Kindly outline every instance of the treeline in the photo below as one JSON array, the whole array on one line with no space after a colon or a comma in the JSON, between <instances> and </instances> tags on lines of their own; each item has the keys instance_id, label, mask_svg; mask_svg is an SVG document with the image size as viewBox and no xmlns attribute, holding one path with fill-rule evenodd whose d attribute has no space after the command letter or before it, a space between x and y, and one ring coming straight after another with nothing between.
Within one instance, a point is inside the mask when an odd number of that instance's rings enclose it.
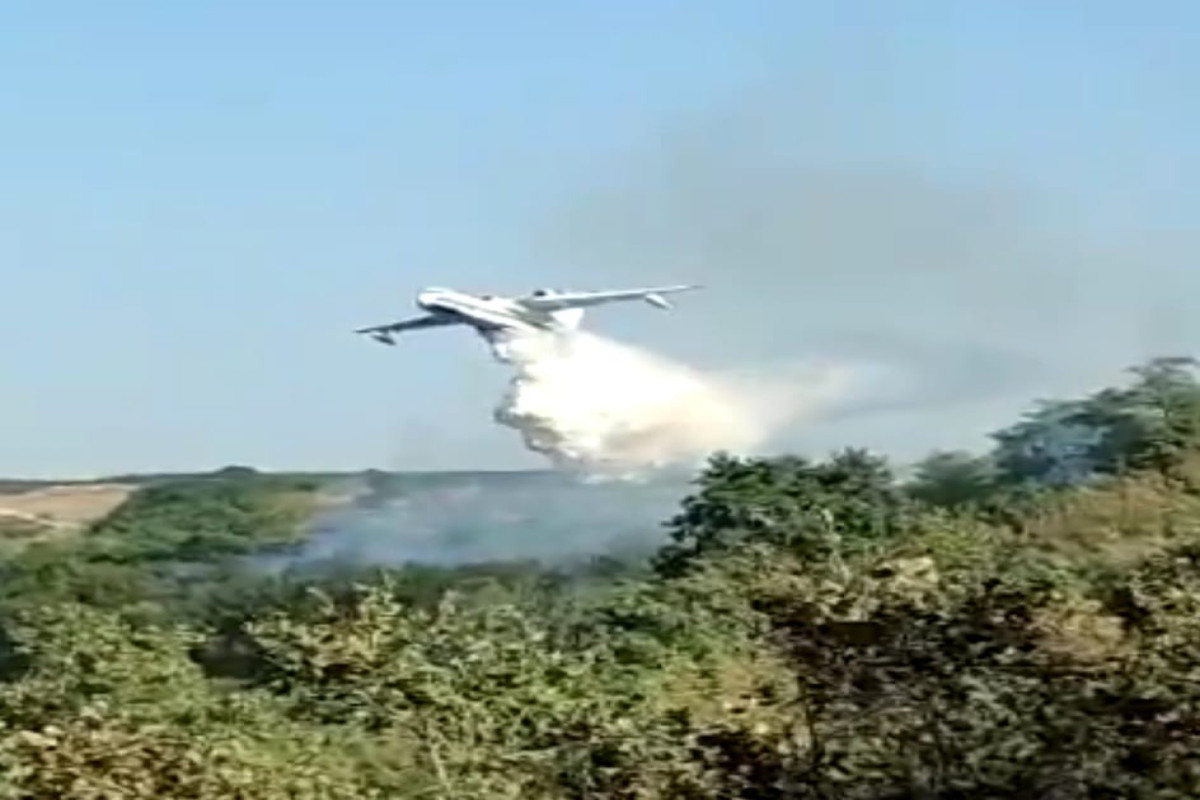
<instances>
[{"instance_id":1,"label":"treeline","mask_svg":"<svg viewBox=\"0 0 1200 800\"><path fill-rule=\"evenodd\" d=\"M284 548L301 540L303 522L310 516L318 486L308 481L260 475L252 471L232 470L205 476L150 485L136 492L109 515L77 534L44 536L25 544L0 565L0 610L64 601L165 617L186 613L190 601L200 595L236 589L236 579L253 580L253 571L240 569L229 558Z\"/></svg>"},{"instance_id":2,"label":"treeline","mask_svg":"<svg viewBox=\"0 0 1200 800\"><path fill-rule=\"evenodd\" d=\"M0 691L0 792L15 798L714 798L1180 798L1200 795L1200 384L1189 359L1162 359L1136 369L1129 384L1080 399L1043 404L997 436L991 453L933 453L907 481L872 453L849 449L824 460L714 457L667 527L669 542L645 565L597 564L588 580L517 565L328 576L317 584L268 578L230 569L228 557L287 545L312 491L251 476L148 490L76 540L28 548L3 568L5 630Z\"/></svg>"}]
</instances>

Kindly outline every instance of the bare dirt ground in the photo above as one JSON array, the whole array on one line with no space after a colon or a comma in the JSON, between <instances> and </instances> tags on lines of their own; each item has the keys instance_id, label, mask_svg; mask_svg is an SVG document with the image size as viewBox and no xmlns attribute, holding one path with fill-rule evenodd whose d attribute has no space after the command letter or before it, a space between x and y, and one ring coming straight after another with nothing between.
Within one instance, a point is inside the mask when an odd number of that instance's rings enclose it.
<instances>
[{"instance_id":1,"label":"bare dirt ground","mask_svg":"<svg viewBox=\"0 0 1200 800\"><path fill-rule=\"evenodd\" d=\"M118 484L73 485L54 486L20 493L0 494L0 524L7 519L16 522L36 523L53 528L78 528L104 516L114 509L129 496L135 487Z\"/></svg>"}]
</instances>

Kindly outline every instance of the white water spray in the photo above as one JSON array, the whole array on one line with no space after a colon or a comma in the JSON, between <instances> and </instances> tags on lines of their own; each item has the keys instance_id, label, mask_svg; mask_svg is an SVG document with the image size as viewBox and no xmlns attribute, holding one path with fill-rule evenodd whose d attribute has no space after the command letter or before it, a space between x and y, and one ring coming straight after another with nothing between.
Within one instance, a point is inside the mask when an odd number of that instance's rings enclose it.
<instances>
[{"instance_id":1,"label":"white water spray","mask_svg":"<svg viewBox=\"0 0 1200 800\"><path fill-rule=\"evenodd\" d=\"M656 355L576 329L565 333L528 333L491 340L493 355L517 371L494 414L496 421L519 431L527 447L546 456L556 467L593 476L631 477L665 468L697 466L715 451L747 453L768 443L781 427L812 414L845 389L845 375L837 369L820 368L789 376L708 375Z\"/></svg>"}]
</instances>

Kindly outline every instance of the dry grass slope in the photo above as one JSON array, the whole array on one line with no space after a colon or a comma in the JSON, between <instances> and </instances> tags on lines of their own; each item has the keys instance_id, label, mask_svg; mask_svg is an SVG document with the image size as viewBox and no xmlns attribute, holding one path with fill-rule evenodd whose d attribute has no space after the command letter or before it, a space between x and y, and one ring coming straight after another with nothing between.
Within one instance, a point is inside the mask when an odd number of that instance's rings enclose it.
<instances>
[{"instance_id":1,"label":"dry grass slope","mask_svg":"<svg viewBox=\"0 0 1200 800\"><path fill-rule=\"evenodd\" d=\"M21 529L37 526L49 531L76 530L108 514L128 498L135 487L119 484L96 484L92 485L64 485L11 494L0 494L0 530L11 527Z\"/></svg>"}]
</instances>

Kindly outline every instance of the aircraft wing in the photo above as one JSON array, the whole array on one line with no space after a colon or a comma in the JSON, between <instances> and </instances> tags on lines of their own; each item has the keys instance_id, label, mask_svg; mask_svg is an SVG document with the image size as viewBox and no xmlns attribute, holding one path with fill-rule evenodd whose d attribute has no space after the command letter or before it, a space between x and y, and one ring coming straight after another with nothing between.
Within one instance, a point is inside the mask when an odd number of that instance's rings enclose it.
<instances>
[{"instance_id":1,"label":"aircraft wing","mask_svg":"<svg viewBox=\"0 0 1200 800\"><path fill-rule=\"evenodd\" d=\"M662 295L700 288L695 285L676 285L670 286L624 290L564 293L539 296L529 296L519 299L522 304L532 309L550 311L571 308L581 308L613 302L632 300L643 300L664 309L672 307Z\"/></svg>"},{"instance_id":2,"label":"aircraft wing","mask_svg":"<svg viewBox=\"0 0 1200 800\"><path fill-rule=\"evenodd\" d=\"M458 324L458 320L450 317L427 315L426 316L385 324L360 328L354 332L369 335L378 340L387 344L394 344L392 334L413 330Z\"/></svg>"}]
</instances>

